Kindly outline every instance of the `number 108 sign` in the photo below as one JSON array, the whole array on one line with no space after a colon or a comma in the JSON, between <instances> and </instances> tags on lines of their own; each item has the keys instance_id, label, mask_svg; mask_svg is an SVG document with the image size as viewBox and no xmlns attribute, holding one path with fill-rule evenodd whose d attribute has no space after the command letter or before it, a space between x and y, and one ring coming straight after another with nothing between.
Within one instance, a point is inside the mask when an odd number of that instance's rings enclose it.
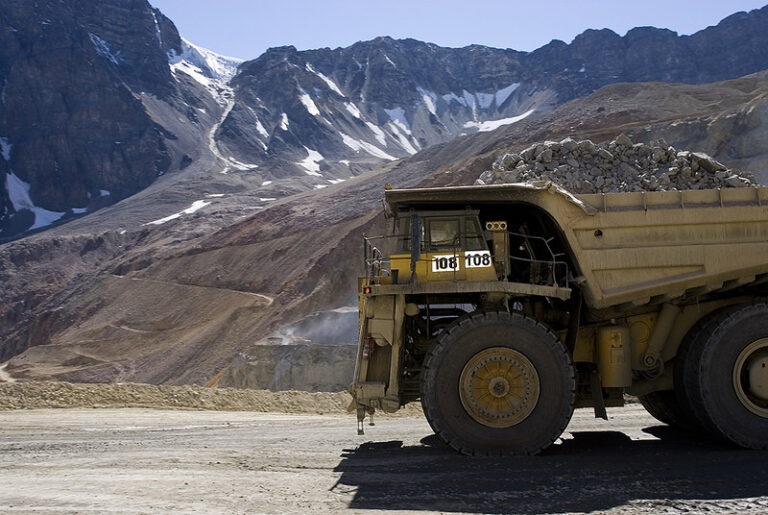
<instances>
[{"instance_id":1,"label":"number 108 sign","mask_svg":"<svg viewBox=\"0 0 768 515\"><path fill-rule=\"evenodd\" d=\"M491 266L491 256L489 251L466 251L463 256L456 254L434 255L432 258L432 272L458 271L460 268L460 260L463 261L464 268L478 268Z\"/></svg>"}]
</instances>

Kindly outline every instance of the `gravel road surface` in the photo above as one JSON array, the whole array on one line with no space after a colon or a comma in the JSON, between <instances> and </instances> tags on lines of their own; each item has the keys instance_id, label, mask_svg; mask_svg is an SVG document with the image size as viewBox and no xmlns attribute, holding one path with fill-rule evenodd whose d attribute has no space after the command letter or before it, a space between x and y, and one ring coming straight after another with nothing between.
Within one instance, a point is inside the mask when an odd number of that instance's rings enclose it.
<instances>
[{"instance_id":1,"label":"gravel road surface","mask_svg":"<svg viewBox=\"0 0 768 515\"><path fill-rule=\"evenodd\" d=\"M459 456L437 440L422 417L379 418L364 436L356 436L354 416L147 409L47 409L0 411L0 513L289 513L366 512L553 513L768 513L768 453L742 450L661 427L637 405L609 411L610 422L595 420L590 410L578 410L563 439L540 456L506 459Z\"/></svg>"}]
</instances>

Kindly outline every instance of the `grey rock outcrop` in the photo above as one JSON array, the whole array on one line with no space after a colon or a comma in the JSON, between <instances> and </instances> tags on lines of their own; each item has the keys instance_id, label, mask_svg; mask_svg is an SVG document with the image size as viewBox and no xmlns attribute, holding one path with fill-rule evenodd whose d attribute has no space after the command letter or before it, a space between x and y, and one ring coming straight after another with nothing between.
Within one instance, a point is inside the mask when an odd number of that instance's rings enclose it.
<instances>
[{"instance_id":1,"label":"grey rock outcrop","mask_svg":"<svg viewBox=\"0 0 768 515\"><path fill-rule=\"evenodd\" d=\"M187 133L194 133L196 121L188 118L182 132L177 120L194 116L192 105L206 103L196 85L176 80L168 64L168 52L181 52L181 41L174 24L145 0L76 1L72 0L0 0L0 226L0 242L30 228L37 228L109 205L140 191L164 174L179 168L185 152L179 148Z\"/></svg>"},{"instance_id":2,"label":"grey rock outcrop","mask_svg":"<svg viewBox=\"0 0 768 515\"><path fill-rule=\"evenodd\" d=\"M624 133L612 141L596 144L589 140L576 141L570 138L557 142L549 141L532 145L519 153L508 153L501 156L477 179L476 184L520 183L541 180L549 180L574 193L597 193L647 191L660 191L755 186L756 182L753 175L730 169L707 154L698 152L680 151L660 140L651 145L640 143L634 144Z\"/></svg>"}]
</instances>

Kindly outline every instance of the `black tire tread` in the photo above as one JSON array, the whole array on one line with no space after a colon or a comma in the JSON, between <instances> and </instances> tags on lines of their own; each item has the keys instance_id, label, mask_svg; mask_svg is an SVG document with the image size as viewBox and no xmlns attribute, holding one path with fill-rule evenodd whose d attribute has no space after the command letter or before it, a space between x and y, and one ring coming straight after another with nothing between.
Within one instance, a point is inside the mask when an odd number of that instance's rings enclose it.
<instances>
[{"instance_id":1,"label":"black tire tread","mask_svg":"<svg viewBox=\"0 0 768 515\"><path fill-rule=\"evenodd\" d=\"M732 312L739 309L739 306L730 306L714 312L707 315L690 330L677 353L674 366L675 394L678 406L690 429L697 431L702 431L712 436L719 437L718 432L707 415L698 392L698 369L704 345L716 327Z\"/></svg>"},{"instance_id":2,"label":"black tire tread","mask_svg":"<svg viewBox=\"0 0 768 515\"><path fill-rule=\"evenodd\" d=\"M708 424L722 437L742 447L756 449L768 449L768 432L761 440L752 438L737 430L736 426L713 412L709 407L713 405L715 392L712 384L706 380L707 375L703 372L719 359L718 352L720 350L716 344L701 345L698 363L699 370L696 406L706 416ZM729 337L730 332L738 328L747 320L755 316L768 317L768 303L755 303L735 309L728 310L717 318L718 324L707 341L716 343Z\"/></svg>"},{"instance_id":3,"label":"black tire tread","mask_svg":"<svg viewBox=\"0 0 768 515\"><path fill-rule=\"evenodd\" d=\"M478 311L468 316L460 318L450 326L439 336L426 355L422 367L421 395L423 410L428 422L437 435L451 447L464 455L485 456L526 455L536 454L553 443L564 431L572 416L576 390L575 381L575 374L571 361L562 344L553 331L542 323L518 313L501 311ZM437 409L426 401L430 396L430 388L436 383L437 366L442 354L446 352L454 335L473 326L479 326L490 321L502 321L506 319L524 324L546 336L549 344L558 346L562 352L556 354L562 367L570 371L570 375L567 379L571 387L569 394L569 409L562 411L559 415L558 426L553 437L533 448L513 450L484 451L471 448L445 426Z\"/></svg>"},{"instance_id":4,"label":"black tire tread","mask_svg":"<svg viewBox=\"0 0 768 515\"><path fill-rule=\"evenodd\" d=\"M674 390L661 390L637 397L639 401L649 414L664 424L675 427L687 429L689 425L679 405Z\"/></svg>"}]
</instances>

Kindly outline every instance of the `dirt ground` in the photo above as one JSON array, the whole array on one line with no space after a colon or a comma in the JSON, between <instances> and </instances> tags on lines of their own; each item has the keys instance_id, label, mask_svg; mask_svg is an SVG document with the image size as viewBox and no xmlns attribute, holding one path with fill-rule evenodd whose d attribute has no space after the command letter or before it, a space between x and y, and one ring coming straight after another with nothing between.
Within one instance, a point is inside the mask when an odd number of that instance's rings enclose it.
<instances>
[{"instance_id":1,"label":"dirt ground","mask_svg":"<svg viewBox=\"0 0 768 515\"><path fill-rule=\"evenodd\" d=\"M4 513L303 513L353 512L566 513L768 513L768 472L766 452L745 451L661 427L637 405L609 411L610 422L595 420L589 410L578 410L561 441L539 456L507 459L471 458L458 455L439 442L421 416L377 418L375 427L366 427L366 436L357 436L354 415L330 414L296 414L132 408L0 410L0 510Z\"/></svg>"}]
</instances>

